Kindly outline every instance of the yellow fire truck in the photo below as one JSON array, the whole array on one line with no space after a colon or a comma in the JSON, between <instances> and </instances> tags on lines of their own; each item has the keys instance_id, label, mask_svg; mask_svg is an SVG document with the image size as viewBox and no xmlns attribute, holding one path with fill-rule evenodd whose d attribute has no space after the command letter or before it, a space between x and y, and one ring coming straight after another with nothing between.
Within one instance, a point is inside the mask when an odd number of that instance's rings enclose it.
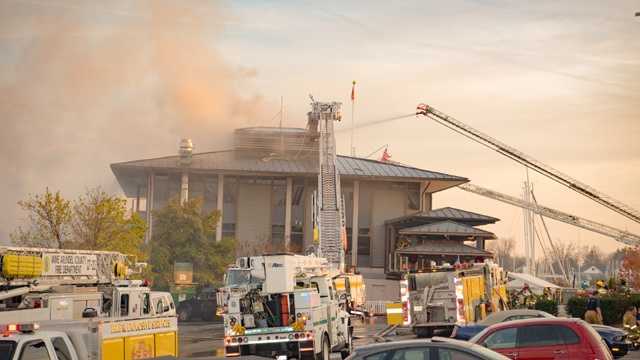
<instances>
[{"instance_id":1,"label":"yellow fire truck","mask_svg":"<svg viewBox=\"0 0 640 360\"><path fill-rule=\"evenodd\" d=\"M400 285L404 325L411 327L418 337L429 337L438 329L452 329L457 324L467 324L476 322L485 318L488 313L507 309L508 301L506 286L506 274L502 268L491 262L485 263L465 264L458 266L444 266L433 268L428 271L405 274Z\"/></svg>"}]
</instances>

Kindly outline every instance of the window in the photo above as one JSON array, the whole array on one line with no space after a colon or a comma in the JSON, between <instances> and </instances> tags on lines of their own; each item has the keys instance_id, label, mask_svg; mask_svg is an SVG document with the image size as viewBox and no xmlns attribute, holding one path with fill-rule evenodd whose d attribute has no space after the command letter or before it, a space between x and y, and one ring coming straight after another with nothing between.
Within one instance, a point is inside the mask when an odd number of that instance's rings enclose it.
<instances>
[{"instance_id":1,"label":"window","mask_svg":"<svg viewBox=\"0 0 640 360\"><path fill-rule=\"evenodd\" d=\"M570 344L576 344L580 342L580 339L578 335L571 329L565 326L557 326L557 330L563 339L565 344L569 345Z\"/></svg>"},{"instance_id":2,"label":"window","mask_svg":"<svg viewBox=\"0 0 640 360\"><path fill-rule=\"evenodd\" d=\"M150 297L149 293L145 293L143 296L143 314L149 314L150 310Z\"/></svg>"},{"instance_id":3,"label":"window","mask_svg":"<svg viewBox=\"0 0 640 360\"><path fill-rule=\"evenodd\" d=\"M438 360L479 360L477 357L465 352L460 351L451 349L442 348L438 348Z\"/></svg>"},{"instance_id":4,"label":"window","mask_svg":"<svg viewBox=\"0 0 640 360\"><path fill-rule=\"evenodd\" d=\"M157 303L156 309L156 313L159 314L163 313L164 311L164 307L162 299L159 299Z\"/></svg>"},{"instance_id":5,"label":"window","mask_svg":"<svg viewBox=\"0 0 640 360\"><path fill-rule=\"evenodd\" d=\"M408 183L407 186L407 205L408 209L413 210L420 210L420 183Z\"/></svg>"},{"instance_id":6,"label":"window","mask_svg":"<svg viewBox=\"0 0 640 360\"><path fill-rule=\"evenodd\" d=\"M129 312L129 294L122 294L120 298L120 315L123 316L128 316Z\"/></svg>"},{"instance_id":7,"label":"window","mask_svg":"<svg viewBox=\"0 0 640 360\"><path fill-rule=\"evenodd\" d=\"M71 354L67 345L63 338L59 337L56 337L52 339L52 343L58 360L71 360L72 358Z\"/></svg>"},{"instance_id":8,"label":"window","mask_svg":"<svg viewBox=\"0 0 640 360\"><path fill-rule=\"evenodd\" d=\"M511 316L504 319L504 322L515 320L526 319L534 318L538 316L532 315L513 315L515 316Z\"/></svg>"},{"instance_id":9,"label":"window","mask_svg":"<svg viewBox=\"0 0 640 360\"><path fill-rule=\"evenodd\" d=\"M0 341L0 360L8 360L12 359L16 346L16 342L12 341Z\"/></svg>"},{"instance_id":10,"label":"window","mask_svg":"<svg viewBox=\"0 0 640 360\"><path fill-rule=\"evenodd\" d=\"M365 357L365 360L430 360L430 355L431 349L427 347L423 348L397 349L382 352L378 353Z\"/></svg>"},{"instance_id":11,"label":"window","mask_svg":"<svg viewBox=\"0 0 640 360\"><path fill-rule=\"evenodd\" d=\"M491 334L484 340L483 345L488 348L493 350L498 349L516 348L516 340L517 328L508 328L506 329L499 330Z\"/></svg>"},{"instance_id":12,"label":"window","mask_svg":"<svg viewBox=\"0 0 640 360\"><path fill-rule=\"evenodd\" d=\"M33 340L26 343L23 347L20 355L19 360L50 360L50 355L46 347L46 344L41 340Z\"/></svg>"},{"instance_id":13,"label":"window","mask_svg":"<svg viewBox=\"0 0 640 360\"><path fill-rule=\"evenodd\" d=\"M534 325L518 328L518 347L536 347L560 345L564 345L564 341L558 330L559 326L549 325Z\"/></svg>"}]
</instances>

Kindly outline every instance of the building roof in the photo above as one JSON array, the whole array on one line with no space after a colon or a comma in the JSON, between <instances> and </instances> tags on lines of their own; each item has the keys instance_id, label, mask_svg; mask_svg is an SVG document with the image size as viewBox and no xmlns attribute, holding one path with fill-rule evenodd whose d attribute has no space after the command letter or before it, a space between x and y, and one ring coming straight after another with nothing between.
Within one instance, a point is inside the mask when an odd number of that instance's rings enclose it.
<instances>
[{"instance_id":1,"label":"building roof","mask_svg":"<svg viewBox=\"0 0 640 360\"><path fill-rule=\"evenodd\" d=\"M451 220L447 220L439 222L401 229L398 234L405 235L440 235L453 236L476 237L488 239L495 239L495 235L491 232L479 229L463 224L458 223Z\"/></svg>"},{"instance_id":2,"label":"building roof","mask_svg":"<svg viewBox=\"0 0 640 360\"><path fill-rule=\"evenodd\" d=\"M391 224L399 228L413 227L428 224L449 220L468 225L473 226L492 224L500 220L493 217L451 207L445 207L432 210L419 212L386 221L386 223Z\"/></svg>"},{"instance_id":3,"label":"building roof","mask_svg":"<svg viewBox=\"0 0 640 360\"><path fill-rule=\"evenodd\" d=\"M308 156L294 159L289 159L274 157L268 157L242 156L246 153L234 150L219 151L193 154L189 170L195 172L210 172L239 175L290 176L311 176L316 175L318 170L317 159ZM399 181L432 181L431 192L440 191L470 181L466 178L408 166L360 158L337 155L337 167L341 176L348 178ZM141 171L148 172L152 170L156 172L178 172L183 170L179 163L180 157L177 155L164 157L123 162L111 164L111 168L126 193L134 190L129 188L127 176L140 176Z\"/></svg>"},{"instance_id":4,"label":"building roof","mask_svg":"<svg viewBox=\"0 0 640 360\"><path fill-rule=\"evenodd\" d=\"M467 245L460 241L438 240L434 240L432 241L428 241L423 244L411 246L401 249L396 250L397 253L402 254L431 255L446 255L475 256L490 257L494 255L491 252L479 249L475 247Z\"/></svg>"}]
</instances>

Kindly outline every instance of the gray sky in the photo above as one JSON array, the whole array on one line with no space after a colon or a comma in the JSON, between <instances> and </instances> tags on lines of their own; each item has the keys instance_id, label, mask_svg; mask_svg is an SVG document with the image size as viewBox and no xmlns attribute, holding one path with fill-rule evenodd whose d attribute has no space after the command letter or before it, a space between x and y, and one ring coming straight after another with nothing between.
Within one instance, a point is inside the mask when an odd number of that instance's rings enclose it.
<instances>
[{"instance_id":1,"label":"gray sky","mask_svg":"<svg viewBox=\"0 0 640 360\"><path fill-rule=\"evenodd\" d=\"M357 80L356 122L360 123L411 112L423 101L636 208L640 208L640 122L640 19L632 15L640 9L639 1L446 1L406 1L399 5L381 1L189 2L103 2L2 0L0 4L0 109L3 115L2 162L9 175L0 186L7 216L0 223L0 237L14 227L18 217L13 202L48 185L70 196L98 183L116 189L108 163L174 153L180 136L193 137L198 152L225 148L225 136L231 128L251 124L270 124L284 96L288 125L303 126L309 97L345 102L345 128L350 125L350 81ZM387 143L394 160L415 166L468 177L476 184L514 195L520 194L525 169L433 122L413 117L356 131L357 155L364 155ZM640 234L640 226L540 176L531 174L540 203ZM500 236L522 238L521 210L454 189L435 195L435 206L452 206L496 216L503 220L487 228ZM559 240L599 245L606 252L619 246L611 239L551 221L551 235ZM338 134L339 152L349 153L349 133Z\"/></svg>"}]
</instances>

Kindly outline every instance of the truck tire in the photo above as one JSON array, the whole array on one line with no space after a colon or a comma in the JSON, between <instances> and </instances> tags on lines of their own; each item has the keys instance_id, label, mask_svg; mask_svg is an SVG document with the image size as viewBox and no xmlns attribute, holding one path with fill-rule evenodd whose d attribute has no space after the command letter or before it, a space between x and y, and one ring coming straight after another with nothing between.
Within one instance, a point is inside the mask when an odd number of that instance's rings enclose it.
<instances>
[{"instance_id":1,"label":"truck tire","mask_svg":"<svg viewBox=\"0 0 640 360\"><path fill-rule=\"evenodd\" d=\"M433 329L429 327L416 327L415 330L416 336L419 338L428 338L433 336Z\"/></svg>"},{"instance_id":2,"label":"truck tire","mask_svg":"<svg viewBox=\"0 0 640 360\"><path fill-rule=\"evenodd\" d=\"M322 340L321 351L317 356L317 360L330 360L331 350L331 345L328 338L326 334L324 334Z\"/></svg>"}]
</instances>

